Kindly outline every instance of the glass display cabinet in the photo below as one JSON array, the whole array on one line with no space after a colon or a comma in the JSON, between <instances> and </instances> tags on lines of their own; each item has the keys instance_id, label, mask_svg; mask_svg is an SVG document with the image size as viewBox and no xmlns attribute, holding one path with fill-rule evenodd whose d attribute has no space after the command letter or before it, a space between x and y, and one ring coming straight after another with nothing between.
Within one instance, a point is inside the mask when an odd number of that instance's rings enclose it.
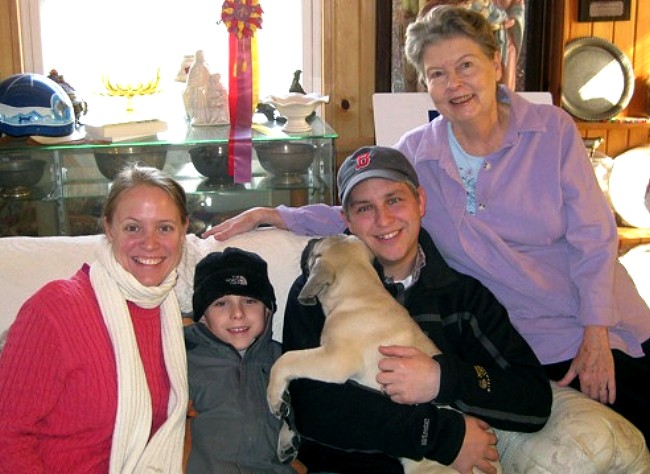
<instances>
[{"instance_id":1,"label":"glass display cabinet","mask_svg":"<svg viewBox=\"0 0 650 474\"><path fill-rule=\"evenodd\" d=\"M190 231L197 234L229 217L254 206L274 206L282 204L297 206L316 203L334 204L335 146L336 132L317 116L311 120L311 130L297 134L282 132L282 125L276 122L253 126L252 182L237 184L227 174L228 126L192 127L183 122L169 125L168 130L153 137L110 143L88 141L48 145L38 144L30 138L4 137L0 142L0 237L9 236L85 235L101 232L101 210L115 173L124 162L137 161L162 169L177 180L186 191L191 219Z\"/></svg>"}]
</instances>

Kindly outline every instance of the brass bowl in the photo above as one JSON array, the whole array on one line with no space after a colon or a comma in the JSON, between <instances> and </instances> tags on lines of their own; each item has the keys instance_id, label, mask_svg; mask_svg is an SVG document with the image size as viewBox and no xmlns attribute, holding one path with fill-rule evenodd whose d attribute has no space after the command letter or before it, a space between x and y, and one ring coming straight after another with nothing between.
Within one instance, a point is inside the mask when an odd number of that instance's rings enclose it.
<instances>
[{"instance_id":1,"label":"brass bowl","mask_svg":"<svg viewBox=\"0 0 650 474\"><path fill-rule=\"evenodd\" d=\"M20 158L4 161L0 161L0 185L2 197L11 197L15 198L27 196L31 193L30 188L38 184L43 175L46 163L45 161L31 159Z\"/></svg>"},{"instance_id":2,"label":"brass bowl","mask_svg":"<svg viewBox=\"0 0 650 474\"><path fill-rule=\"evenodd\" d=\"M95 150L94 152L95 160L100 173L109 180L113 180L120 171L129 164L136 163L146 166L154 167L160 170L163 170L166 160L166 149L159 147L116 147L107 149Z\"/></svg>"},{"instance_id":3,"label":"brass bowl","mask_svg":"<svg viewBox=\"0 0 650 474\"><path fill-rule=\"evenodd\" d=\"M234 178L228 175L228 144L217 144L215 145L208 145L195 147L189 150L192 163L198 172L202 175L208 178L208 183L213 184L234 184Z\"/></svg>"},{"instance_id":4,"label":"brass bowl","mask_svg":"<svg viewBox=\"0 0 650 474\"><path fill-rule=\"evenodd\" d=\"M260 164L266 171L272 174L279 183L288 185L295 184L301 184L304 182L303 177L308 171L313 161L316 154L317 146L309 143L277 142L257 144L255 148Z\"/></svg>"}]
</instances>

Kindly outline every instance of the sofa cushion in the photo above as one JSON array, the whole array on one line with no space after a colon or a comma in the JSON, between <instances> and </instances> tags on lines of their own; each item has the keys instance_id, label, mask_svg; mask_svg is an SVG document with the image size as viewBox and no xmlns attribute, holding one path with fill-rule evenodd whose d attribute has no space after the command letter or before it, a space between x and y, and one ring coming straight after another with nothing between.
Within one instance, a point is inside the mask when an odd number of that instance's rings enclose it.
<instances>
[{"instance_id":1,"label":"sofa cushion","mask_svg":"<svg viewBox=\"0 0 650 474\"><path fill-rule=\"evenodd\" d=\"M23 303L44 284L55 279L69 278L85 263L92 263L96 249L103 235L71 237L62 236L50 237L8 237L0 239L0 271L2 283L0 287L0 335L11 325ZM191 311L192 282L196 263L209 252L222 250L231 245L258 253L269 263L269 275L277 296L278 310L274 319L274 336L280 341L285 304L289 288L300 272L299 261L301 252L309 238L274 228L262 228L234 237L222 243L211 238L205 240L188 234L182 262L179 267L179 278L176 291L182 311L187 313Z\"/></svg>"},{"instance_id":2,"label":"sofa cushion","mask_svg":"<svg viewBox=\"0 0 650 474\"><path fill-rule=\"evenodd\" d=\"M195 267L199 260L210 252L217 251L222 251L227 247L236 247L257 253L268 262L269 277L274 288L278 308L273 320L273 338L281 342L283 317L289 290L295 279L300 273L300 257L303 249L310 238L305 236L300 236L291 232L274 228L260 228L256 230L235 236L223 242L217 241L211 238L204 240L192 235L188 236L183 261L178 269L179 278L175 289L183 312L188 314L191 310L192 286Z\"/></svg>"},{"instance_id":3,"label":"sofa cushion","mask_svg":"<svg viewBox=\"0 0 650 474\"><path fill-rule=\"evenodd\" d=\"M73 275L83 262L91 262L99 241L100 236L92 236L68 237L6 237L0 239L0 263L2 284L0 286L0 333L7 329L15 318L21 306L32 294L46 283L55 279L67 278Z\"/></svg>"}]
</instances>

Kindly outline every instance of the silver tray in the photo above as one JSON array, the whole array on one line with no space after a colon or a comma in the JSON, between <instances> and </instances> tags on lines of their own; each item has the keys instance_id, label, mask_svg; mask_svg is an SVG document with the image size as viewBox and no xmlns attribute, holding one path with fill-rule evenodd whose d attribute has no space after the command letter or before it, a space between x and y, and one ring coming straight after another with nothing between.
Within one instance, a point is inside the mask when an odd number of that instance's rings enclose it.
<instances>
[{"instance_id":1,"label":"silver tray","mask_svg":"<svg viewBox=\"0 0 650 474\"><path fill-rule=\"evenodd\" d=\"M609 179L609 193L614 209L625 225L640 228L650 228L650 146L640 146L626 151L614 158L611 173Z\"/></svg>"},{"instance_id":2,"label":"silver tray","mask_svg":"<svg viewBox=\"0 0 650 474\"><path fill-rule=\"evenodd\" d=\"M606 120L613 117L619 113L628 105L634 90L634 72L629 59L616 45L602 38L592 37L581 37L573 40L566 45L564 52L563 77L561 103L562 107L577 118L588 121Z\"/></svg>"}]
</instances>

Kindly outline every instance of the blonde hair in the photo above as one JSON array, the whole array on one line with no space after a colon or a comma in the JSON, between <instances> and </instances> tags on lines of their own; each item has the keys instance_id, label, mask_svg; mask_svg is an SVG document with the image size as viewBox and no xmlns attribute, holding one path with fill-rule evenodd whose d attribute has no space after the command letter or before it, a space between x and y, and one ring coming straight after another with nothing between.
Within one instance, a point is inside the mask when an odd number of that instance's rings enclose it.
<instances>
[{"instance_id":1,"label":"blonde hair","mask_svg":"<svg viewBox=\"0 0 650 474\"><path fill-rule=\"evenodd\" d=\"M167 193L172 199L178 209L183 222L188 221L187 200L184 189L174 180L156 168L138 165L139 164L131 164L120 171L113 181L111 188L104 205L103 216L110 225L116 208L118 199L124 192L134 188L139 185L146 185L156 187Z\"/></svg>"}]
</instances>

